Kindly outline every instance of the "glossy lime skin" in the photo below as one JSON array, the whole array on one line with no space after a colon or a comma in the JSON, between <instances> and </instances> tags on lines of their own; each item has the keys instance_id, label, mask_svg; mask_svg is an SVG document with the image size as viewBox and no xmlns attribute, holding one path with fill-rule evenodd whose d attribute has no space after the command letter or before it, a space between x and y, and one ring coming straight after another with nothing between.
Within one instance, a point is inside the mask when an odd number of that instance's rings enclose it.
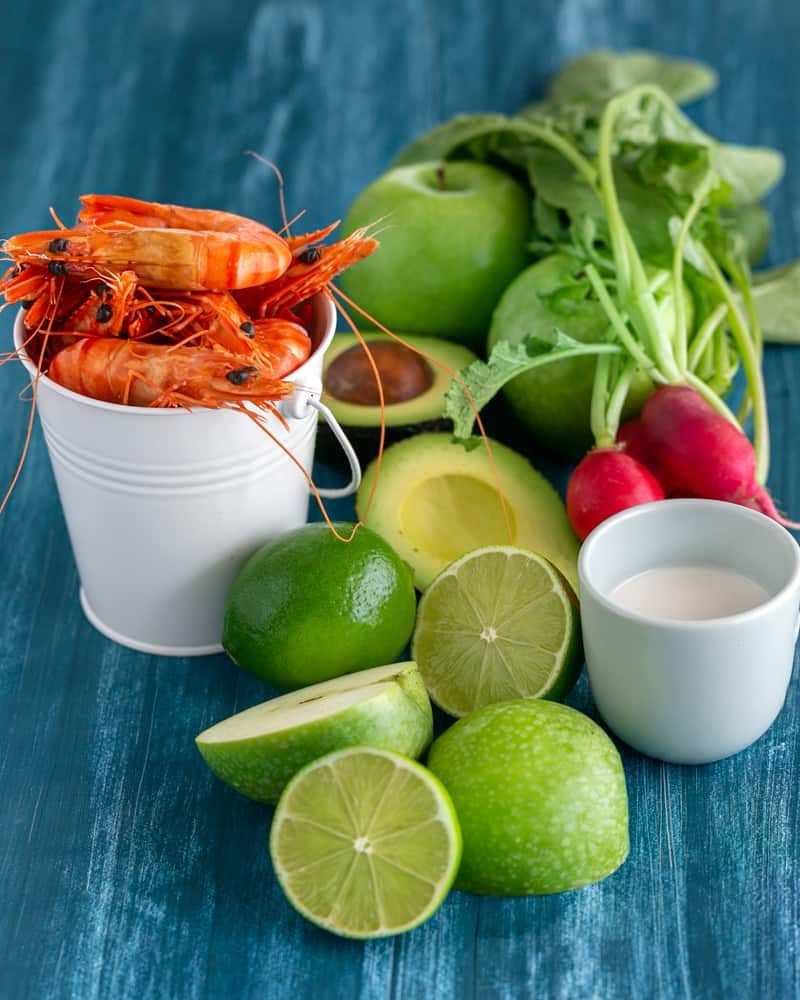
<instances>
[{"instance_id":1,"label":"glossy lime skin","mask_svg":"<svg viewBox=\"0 0 800 1000\"><path fill-rule=\"evenodd\" d=\"M514 413L541 446L562 455L577 457L593 444L589 417L596 360L592 356L552 363L516 377L503 390ZM555 327L576 340L588 343L603 341L609 322L599 302L593 299L565 300L558 312L554 313L543 298L557 292L574 271L580 272L582 265L564 255L557 254L540 261L523 271L506 290L494 312L486 348L488 354L499 339L519 344L533 334L546 340L553 336ZM632 384L625 410L625 418L636 414L652 391L652 384L646 376L638 375Z\"/></svg>"},{"instance_id":2,"label":"glossy lime skin","mask_svg":"<svg viewBox=\"0 0 800 1000\"><path fill-rule=\"evenodd\" d=\"M324 523L309 524L264 546L246 563L229 590L223 629L223 645L236 664L276 687L298 688L350 672L395 661L408 641L414 626L416 603L412 570L378 535L362 526L349 544L339 541ZM351 524L339 523L336 528L347 537L352 529Z\"/></svg>"},{"instance_id":3,"label":"glossy lime skin","mask_svg":"<svg viewBox=\"0 0 800 1000\"><path fill-rule=\"evenodd\" d=\"M548 894L574 889L603 879L621 865L629 851L627 791L620 757L610 738L595 722L575 710L551 701L523 700L492 704L460 720L434 742L427 763L448 790L456 809L463 835L463 854L456 887L471 892L503 896Z\"/></svg>"},{"instance_id":4,"label":"glossy lime skin","mask_svg":"<svg viewBox=\"0 0 800 1000\"><path fill-rule=\"evenodd\" d=\"M342 274L340 281L343 289L357 304L391 329L452 340L482 350L494 307L504 289L531 259L526 247L531 219L530 197L522 186L507 174L485 164L460 161L422 163L393 169L366 188L354 202L344 222L344 233L379 222L379 250ZM445 190L439 188L438 170L443 170Z\"/></svg>"}]
</instances>

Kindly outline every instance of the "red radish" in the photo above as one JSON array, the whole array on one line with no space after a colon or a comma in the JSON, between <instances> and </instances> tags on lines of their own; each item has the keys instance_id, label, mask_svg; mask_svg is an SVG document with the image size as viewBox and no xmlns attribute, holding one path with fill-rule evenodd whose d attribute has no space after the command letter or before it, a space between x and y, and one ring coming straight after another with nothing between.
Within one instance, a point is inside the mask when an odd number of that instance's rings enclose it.
<instances>
[{"instance_id":1,"label":"red radish","mask_svg":"<svg viewBox=\"0 0 800 1000\"><path fill-rule=\"evenodd\" d=\"M648 469L635 459L616 448L600 448L586 454L572 474L567 489L567 511L572 527L582 542L596 526L609 517L630 507L664 498L664 492L658 481Z\"/></svg>"},{"instance_id":2,"label":"red radish","mask_svg":"<svg viewBox=\"0 0 800 1000\"><path fill-rule=\"evenodd\" d=\"M650 457L641 420L637 419L632 419L623 424L617 432L616 443L624 452L641 463L649 467Z\"/></svg>"},{"instance_id":3,"label":"red radish","mask_svg":"<svg viewBox=\"0 0 800 1000\"><path fill-rule=\"evenodd\" d=\"M745 434L719 413L695 390L686 386L662 386L650 397L643 408L640 420L643 441L670 493L728 501L758 510L787 526L794 526L780 515L766 489L758 484L755 477L756 460L752 444Z\"/></svg>"},{"instance_id":4,"label":"red radish","mask_svg":"<svg viewBox=\"0 0 800 1000\"><path fill-rule=\"evenodd\" d=\"M621 426L617 434L616 443L628 455L649 469L658 480L667 496L685 496L686 494L679 483L673 483L663 467L659 463L656 455L647 438L645 428L641 419L631 419Z\"/></svg>"}]
</instances>

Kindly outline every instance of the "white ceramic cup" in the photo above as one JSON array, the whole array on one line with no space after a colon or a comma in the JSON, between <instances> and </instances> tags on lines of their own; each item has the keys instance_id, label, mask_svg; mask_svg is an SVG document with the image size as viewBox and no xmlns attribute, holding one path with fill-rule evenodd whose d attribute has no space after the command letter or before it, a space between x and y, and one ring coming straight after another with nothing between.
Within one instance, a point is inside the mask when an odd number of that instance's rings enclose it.
<instances>
[{"instance_id":1,"label":"white ceramic cup","mask_svg":"<svg viewBox=\"0 0 800 1000\"><path fill-rule=\"evenodd\" d=\"M582 547L579 560L581 611L586 661L593 695L602 718L617 736L642 753L674 763L697 764L719 760L746 748L768 729L782 707L792 669L800 600L800 546L782 526L760 513L732 504L709 500L675 499L634 507L609 519L595 529ZM654 619L624 609L608 598L618 585L643 571L674 565L708 566L745 575L766 589L769 599L751 610L724 618L684 621Z\"/></svg>"}]
</instances>

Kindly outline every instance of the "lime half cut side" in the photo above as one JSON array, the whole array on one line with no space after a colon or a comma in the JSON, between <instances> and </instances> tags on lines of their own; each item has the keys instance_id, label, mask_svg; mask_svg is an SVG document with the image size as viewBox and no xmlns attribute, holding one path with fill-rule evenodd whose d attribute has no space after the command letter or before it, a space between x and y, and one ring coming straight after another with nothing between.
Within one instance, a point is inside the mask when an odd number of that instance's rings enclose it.
<instances>
[{"instance_id":1,"label":"lime half cut side","mask_svg":"<svg viewBox=\"0 0 800 1000\"><path fill-rule=\"evenodd\" d=\"M270 839L270 851L276 875L289 901L301 914L319 926L344 937L376 938L408 931L428 919L442 903L455 878L461 855L461 834L450 797L436 777L416 762L388 751L357 747L334 752L307 765L287 786L276 809Z\"/></svg>"},{"instance_id":2,"label":"lime half cut side","mask_svg":"<svg viewBox=\"0 0 800 1000\"><path fill-rule=\"evenodd\" d=\"M547 560L532 552L509 546L493 546L474 550L448 566L427 589L420 601L412 650L431 699L448 714L459 717L496 702L526 698L561 699L569 693L583 664L578 616L561 576Z\"/></svg>"}]
</instances>

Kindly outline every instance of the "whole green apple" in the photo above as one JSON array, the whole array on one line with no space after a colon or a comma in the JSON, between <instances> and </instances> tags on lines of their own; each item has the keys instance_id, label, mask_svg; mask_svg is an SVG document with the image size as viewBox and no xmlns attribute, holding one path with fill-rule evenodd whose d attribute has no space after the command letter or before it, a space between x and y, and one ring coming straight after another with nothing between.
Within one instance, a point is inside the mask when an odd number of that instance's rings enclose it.
<instances>
[{"instance_id":1,"label":"whole green apple","mask_svg":"<svg viewBox=\"0 0 800 1000\"><path fill-rule=\"evenodd\" d=\"M390 329L448 339L482 349L494 308L507 284L528 264L527 242L531 216L530 197L523 187L506 173L487 165L465 161L445 162L432 161L396 168L371 184L357 197L344 222L344 233L379 222L380 250L341 275L341 287L356 303Z\"/></svg>"},{"instance_id":2,"label":"whole green apple","mask_svg":"<svg viewBox=\"0 0 800 1000\"><path fill-rule=\"evenodd\" d=\"M621 865L629 851L627 791L620 756L606 733L588 717L564 705L550 701L524 700L492 704L458 721L433 743L427 765L448 790L455 806L463 834L463 857L455 887L471 892L495 895L539 895L571 890L603 879Z\"/></svg>"}]
</instances>

